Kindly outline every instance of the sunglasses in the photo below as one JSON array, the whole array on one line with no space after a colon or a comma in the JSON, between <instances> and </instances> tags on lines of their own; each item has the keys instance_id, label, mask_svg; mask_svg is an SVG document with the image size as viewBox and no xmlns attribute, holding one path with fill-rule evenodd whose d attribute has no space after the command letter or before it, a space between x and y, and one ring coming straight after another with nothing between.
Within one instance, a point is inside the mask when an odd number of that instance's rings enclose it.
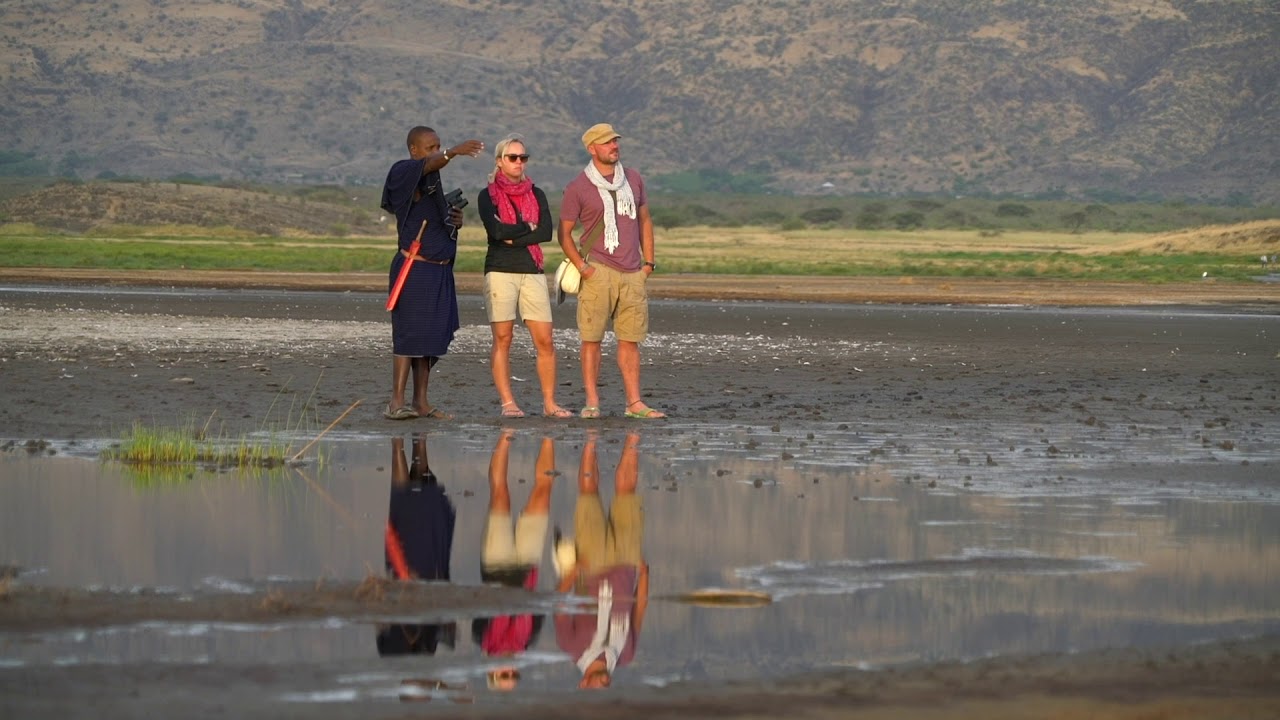
<instances>
[{"instance_id":1,"label":"sunglasses","mask_svg":"<svg viewBox=\"0 0 1280 720\"><path fill-rule=\"evenodd\" d=\"M512 162L527 162L531 156L528 154L506 154L505 157L507 161Z\"/></svg>"}]
</instances>

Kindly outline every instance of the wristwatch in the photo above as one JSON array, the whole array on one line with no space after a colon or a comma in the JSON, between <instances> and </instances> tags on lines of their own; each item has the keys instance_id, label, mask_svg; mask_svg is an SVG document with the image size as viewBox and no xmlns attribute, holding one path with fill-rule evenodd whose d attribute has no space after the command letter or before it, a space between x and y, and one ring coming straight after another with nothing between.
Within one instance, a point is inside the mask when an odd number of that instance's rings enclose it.
<instances>
[{"instance_id":1,"label":"wristwatch","mask_svg":"<svg viewBox=\"0 0 1280 720\"><path fill-rule=\"evenodd\" d=\"M443 157L446 162L450 160L448 149L446 149L442 148L441 152L442 152Z\"/></svg>"},{"instance_id":2,"label":"wristwatch","mask_svg":"<svg viewBox=\"0 0 1280 720\"><path fill-rule=\"evenodd\" d=\"M645 261L641 264L644 266L648 266L651 268L655 271L656 271L656 264L653 262L649 261Z\"/></svg>"}]
</instances>

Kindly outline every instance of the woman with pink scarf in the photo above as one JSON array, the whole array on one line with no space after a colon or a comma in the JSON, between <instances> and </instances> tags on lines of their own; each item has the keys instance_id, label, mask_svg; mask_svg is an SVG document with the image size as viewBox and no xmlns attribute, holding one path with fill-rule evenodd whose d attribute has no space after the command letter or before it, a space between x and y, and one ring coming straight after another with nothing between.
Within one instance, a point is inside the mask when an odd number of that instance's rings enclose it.
<instances>
[{"instance_id":1,"label":"woman with pink scarf","mask_svg":"<svg viewBox=\"0 0 1280 720\"><path fill-rule=\"evenodd\" d=\"M484 298L493 338L490 356L493 379L501 402L500 413L503 418L520 418L525 416L512 392L509 354L517 312L528 328L537 354L536 366L542 394L544 417L568 418L574 415L555 401L556 358L552 335L551 303L544 267L542 244L552 239L554 223L546 196L525 173L530 156L521 137L512 134L495 145L495 170L490 174L488 187L479 194L477 208L487 233L488 245L484 270Z\"/></svg>"}]
</instances>

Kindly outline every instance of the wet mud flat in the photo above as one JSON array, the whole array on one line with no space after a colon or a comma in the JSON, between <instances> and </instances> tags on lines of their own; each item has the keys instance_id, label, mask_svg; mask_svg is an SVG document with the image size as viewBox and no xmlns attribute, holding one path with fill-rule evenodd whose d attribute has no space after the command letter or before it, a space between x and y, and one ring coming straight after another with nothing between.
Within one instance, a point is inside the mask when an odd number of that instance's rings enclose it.
<instances>
[{"instance_id":1,"label":"wet mud flat","mask_svg":"<svg viewBox=\"0 0 1280 720\"><path fill-rule=\"evenodd\" d=\"M889 305L789 303L786 293L778 301L655 302L642 375L646 401L671 410L677 422L805 427L812 422L951 426L960 431L990 422L1086 426L1081 431L1131 425L1176 427L1203 435L1209 447L1269 425L1280 405L1276 377L1280 346L1276 328L1280 302L1241 306ZM0 435L18 440L115 436L135 419L160 424L213 412L229 434L259 430L277 419L272 412L286 401L311 402L326 422L358 399L364 406L344 419L341 428L375 432L406 428L384 420L380 411L389 394L389 326L379 293L10 284L0 290L0 366L7 400L0 409ZM431 400L465 423L499 424L488 364L489 332L478 296L461 296L462 329L433 376ZM558 397L566 407L581 408L573 309L571 301L555 309L555 340L559 354ZM529 410L536 410L537 390L529 339L517 332L511 357L517 400ZM623 426L621 386L608 356L601 376L604 426ZM671 423L648 426L658 435Z\"/></svg>"},{"instance_id":2,"label":"wet mud flat","mask_svg":"<svg viewBox=\"0 0 1280 720\"><path fill-rule=\"evenodd\" d=\"M906 492L985 493L995 497L1129 496L1196 497L1248 506L1276 502L1280 321L1259 309L872 306L666 302L655 305L653 342L645 357L646 400L675 416L662 424L622 419L620 391L607 365L604 421L526 419L520 429L576 441L591 427L606 435L637 430L651 456L672 469L691 456L714 455L704 471L730 470L729 457L784 466L800 480L845 468L889 467L881 482ZM398 423L380 417L388 370L386 324L376 294L28 289L0 294L0 372L6 401L0 413L0 436L13 442L9 453L69 453L117 434L135 419L164 424L216 412L232 432L256 432L282 398L310 398L322 416L334 417L356 400L364 401L338 428L350 438L439 430L428 420ZM515 705L455 707L437 696L430 712L535 717L595 715L604 701L613 715L876 717L993 717L1059 713L1122 717L1275 716L1279 649L1269 637L1249 641L1094 651L1035 659L1009 658L785 675L775 680L619 688L602 698L531 695ZM192 716L323 716L416 714L427 706L278 701L278 686L322 684L335 674L327 667L211 663L207 666L135 665L0 669L4 715L133 715L185 703ZM433 381L432 400L459 416L446 431L482 444L501 425L487 375L488 334L478 302L464 300L463 331ZM177 605L168 601L29 588L12 580L0 605L3 626L56 628L133 621ZM578 407L571 308L557 313L562 404ZM370 608L346 607L319 589L300 588L278 611L315 603L319 613L361 618ZM512 368L525 409L536 408L531 353L519 344ZM730 478L769 489L773 474L732 469ZM657 493L689 481L676 470L652 478ZM457 596L438 611L474 609L494 601ZM249 622L269 621L271 605L249 601ZM62 616L41 609L56 601L77 609ZM179 609L170 619L197 619Z\"/></svg>"},{"instance_id":3,"label":"wet mud flat","mask_svg":"<svg viewBox=\"0 0 1280 720\"><path fill-rule=\"evenodd\" d=\"M1139 718L1159 717L1174 720L1225 717L1265 720L1280 712L1276 684L1280 677L1280 647L1273 641L1242 641L1165 651L1111 650L1068 656L986 660L874 671L843 670L758 682L611 692L554 699L536 697L518 705L481 706L443 696L353 704L342 702L285 703L270 697L276 684L322 683L329 670L312 666L192 666L184 668L136 665L115 669L84 667L51 672L11 672L0 673L0 707L8 717L41 717L54 710L68 718L133 717L151 714L189 717L302 718L379 717L592 718L604 713L616 718L911 718L924 716L951 719L1050 717Z\"/></svg>"}]
</instances>

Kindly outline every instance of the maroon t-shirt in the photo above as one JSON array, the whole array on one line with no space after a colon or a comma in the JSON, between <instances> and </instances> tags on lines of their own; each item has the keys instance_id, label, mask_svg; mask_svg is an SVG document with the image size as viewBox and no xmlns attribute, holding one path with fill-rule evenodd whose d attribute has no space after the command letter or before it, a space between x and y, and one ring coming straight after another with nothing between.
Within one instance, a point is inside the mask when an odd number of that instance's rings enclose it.
<instances>
[{"instance_id":1,"label":"maroon t-shirt","mask_svg":"<svg viewBox=\"0 0 1280 720\"><path fill-rule=\"evenodd\" d=\"M603 227L596 231L597 237L590 248L579 248L583 255L589 254L589 262L606 265L622 272L636 272L640 270L643 262L640 241L639 209L647 203L644 183L640 174L632 169L624 167L624 173L633 193L637 210L637 219L632 219L615 212L619 245L611 255L605 249ZM604 207L599 191L583 171L566 186L560 209L560 219L571 221L585 234L603 222ZM612 182L613 174L604 176L606 181Z\"/></svg>"},{"instance_id":2,"label":"maroon t-shirt","mask_svg":"<svg viewBox=\"0 0 1280 720\"><path fill-rule=\"evenodd\" d=\"M632 615L624 645L617 662L618 668L631 662L636 652L637 630L633 612L636 606L636 594L638 587L638 569L634 566L620 564L588 578L581 593L587 597L597 597L602 582L608 580L613 590L611 618ZM570 655L574 664L591 646L597 624L597 613L591 612L587 614L561 614L554 617L559 648Z\"/></svg>"}]
</instances>

